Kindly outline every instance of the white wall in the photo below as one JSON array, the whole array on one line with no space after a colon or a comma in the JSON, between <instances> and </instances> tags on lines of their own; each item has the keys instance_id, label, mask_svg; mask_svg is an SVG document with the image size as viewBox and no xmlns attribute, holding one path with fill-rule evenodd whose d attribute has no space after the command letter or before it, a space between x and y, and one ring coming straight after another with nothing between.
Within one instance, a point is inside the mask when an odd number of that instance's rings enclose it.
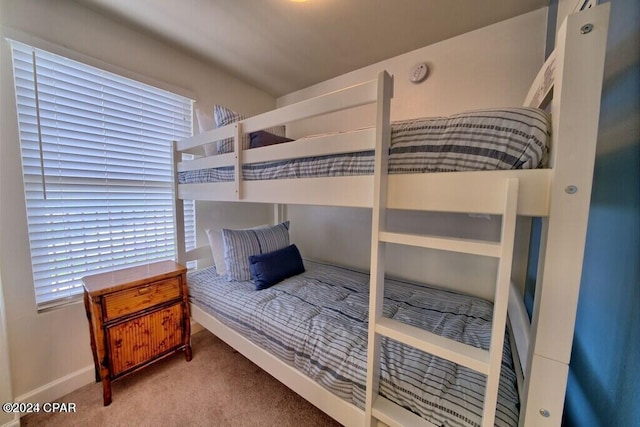
<instances>
[{"instance_id":1,"label":"white wall","mask_svg":"<svg viewBox=\"0 0 640 427\"><path fill-rule=\"evenodd\" d=\"M87 322L82 304L75 304L42 314L36 312L28 242L13 84L10 51L4 37L1 42L0 95L1 142L0 147L0 267L6 311L6 322L10 356L13 397L27 401L51 400L93 380L93 371ZM0 16L3 34L24 33L30 35L25 42L49 42L75 52L95 65L104 62L132 76L136 75L143 81L176 88L195 97L203 107L210 109L214 102L225 104L246 114L254 114L273 108L275 101L271 96L240 81L197 59L169 46L97 14L78 3L68 0L45 1L39 0L1 0ZM270 207L253 208L249 205L227 207L224 217L244 224L246 211L251 221L263 216L258 222L268 221L271 213ZM207 227L218 220L207 218Z\"/></svg>"},{"instance_id":2,"label":"white wall","mask_svg":"<svg viewBox=\"0 0 640 427\"><path fill-rule=\"evenodd\" d=\"M532 81L543 62L544 56L547 8L545 8L380 62L277 99L280 106L374 78L380 70L386 70L394 75L394 97L392 101L392 121L422 116L445 115L470 109L521 105ZM291 222L292 238L306 257L368 269L370 241L370 211L363 209L325 208L289 206L288 211ZM391 247L387 271L392 275L422 280L438 285L451 286L492 300L496 268L495 263L478 257L464 256L398 247ZM448 233L476 238L499 235L500 218L480 219L465 216L431 215L396 212L389 216L390 227L406 229L412 227L431 233ZM346 118L329 115L326 119L293 124L288 127L288 133L292 136L373 124L373 105L361 108ZM418 62L427 62L431 73L426 81L417 85L408 81L409 70ZM516 276L519 280L523 280L525 264L520 264ZM520 242L526 245L526 239Z\"/></svg>"},{"instance_id":3,"label":"white wall","mask_svg":"<svg viewBox=\"0 0 640 427\"><path fill-rule=\"evenodd\" d=\"M2 287L2 279L0 273L0 403L8 402L12 402L13 398L11 386L11 377L7 336L5 314L6 310L4 302ZM0 414L0 427L16 422L14 414L2 412Z\"/></svg>"}]
</instances>

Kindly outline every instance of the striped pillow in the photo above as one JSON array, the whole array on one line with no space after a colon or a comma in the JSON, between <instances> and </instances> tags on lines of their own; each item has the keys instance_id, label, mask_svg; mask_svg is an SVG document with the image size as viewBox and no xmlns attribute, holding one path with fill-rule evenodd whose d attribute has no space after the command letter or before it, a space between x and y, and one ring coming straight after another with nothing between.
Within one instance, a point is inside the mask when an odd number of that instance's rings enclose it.
<instances>
[{"instance_id":1,"label":"striped pillow","mask_svg":"<svg viewBox=\"0 0 640 427\"><path fill-rule=\"evenodd\" d=\"M226 267L224 255L224 247L222 234L222 230L205 229L205 230L209 243L211 249L216 271L219 275L226 276ZM265 224L250 228L250 229L261 228L269 228L271 225Z\"/></svg>"},{"instance_id":2,"label":"striped pillow","mask_svg":"<svg viewBox=\"0 0 640 427\"><path fill-rule=\"evenodd\" d=\"M222 127L235 122L246 119L243 115L220 105L214 105L214 117L217 127Z\"/></svg>"},{"instance_id":3,"label":"striped pillow","mask_svg":"<svg viewBox=\"0 0 640 427\"><path fill-rule=\"evenodd\" d=\"M246 119L243 115L220 105L214 105L214 115L216 126L219 128ZM225 138L225 139L217 141L217 154L221 154L228 153L233 151L233 138ZM280 137L285 137L285 125L281 125L265 129L263 130ZM250 134L244 133L242 137L242 149L245 150L250 148Z\"/></svg>"},{"instance_id":4,"label":"striped pillow","mask_svg":"<svg viewBox=\"0 0 640 427\"><path fill-rule=\"evenodd\" d=\"M251 279L249 264L249 257L253 255L263 254L275 251L286 247L290 245L289 236L289 221L270 227L239 230L222 229L222 234L224 249L224 256L227 275L227 280L232 280L243 281Z\"/></svg>"},{"instance_id":5,"label":"striped pillow","mask_svg":"<svg viewBox=\"0 0 640 427\"><path fill-rule=\"evenodd\" d=\"M214 116L217 128L223 127L228 125L246 119L243 115L220 105L214 105ZM225 138L225 139L217 141L217 154L222 154L234 151L233 150L233 138ZM249 148L250 141L248 134L243 134L242 145L243 149Z\"/></svg>"}]
</instances>

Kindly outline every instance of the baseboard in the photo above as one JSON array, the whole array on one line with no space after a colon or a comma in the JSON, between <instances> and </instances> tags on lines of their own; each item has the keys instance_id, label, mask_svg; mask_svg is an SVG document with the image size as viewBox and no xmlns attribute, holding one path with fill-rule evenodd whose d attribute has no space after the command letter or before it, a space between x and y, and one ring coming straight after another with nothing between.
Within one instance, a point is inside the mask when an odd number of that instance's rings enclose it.
<instances>
[{"instance_id":1,"label":"baseboard","mask_svg":"<svg viewBox=\"0 0 640 427\"><path fill-rule=\"evenodd\" d=\"M62 377L35 389L17 397L14 401L24 403L42 403L55 401L72 392L90 383L95 381L95 369L93 364Z\"/></svg>"},{"instance_id":2,"label":"baseboard","mask_svg":"<svg viewBox=\"0 0 640 427\"><path fill-rule=\"evenodd\" d=\"M24 403L42 403L55 401L72 392L90 383L95 381L95 374L94 365L92 364L65 376L44 385L22 395L17 397L14 401ZM191 321L191 333L192 335L204 329L198 322ZM0 427L13 426L13 421Z\"/></svg>"},{"instance_id":3,"label":"baseboard","mask_svg":"<svg viewBox=\"0 0 640 427\"><path fill-rule=\"evenodd\" d=\"M203 330L204 328L203 326L196 322L192 320L191 321L191 326L190 324L191 335L193 335Z\"/></svg>"}]
</instances>

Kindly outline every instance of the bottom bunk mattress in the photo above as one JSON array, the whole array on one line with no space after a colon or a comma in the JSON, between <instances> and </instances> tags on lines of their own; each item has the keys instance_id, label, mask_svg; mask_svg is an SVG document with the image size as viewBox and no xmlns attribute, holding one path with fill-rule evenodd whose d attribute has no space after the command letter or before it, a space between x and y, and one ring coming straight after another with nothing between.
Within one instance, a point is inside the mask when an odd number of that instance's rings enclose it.
<instances>
[{"instance_id":1,"label":"bottom bunk mattress","mask_svg":"<svg viewBox=\"0 0 640 427\"><path fill-rule=\"evenodd\" d=\"M361 408L365 406L369 290L369 275L358 271L305 260L306 272L285 280L265 290L256 291L252 281L228 281L225 276L218 276L214 267L189 273L188 279L191 302L288 364L294 367L339 397ZM380 394L439 426L480 426L486 376L389 339L382 338ZM385 287L384 316L487 350L490 340L492 304L484 300L395 279L387 279ZM515 371L507 336L505 341L495 426L514 426L518 424L519 406Z\"/></svg>"}]
</instances>

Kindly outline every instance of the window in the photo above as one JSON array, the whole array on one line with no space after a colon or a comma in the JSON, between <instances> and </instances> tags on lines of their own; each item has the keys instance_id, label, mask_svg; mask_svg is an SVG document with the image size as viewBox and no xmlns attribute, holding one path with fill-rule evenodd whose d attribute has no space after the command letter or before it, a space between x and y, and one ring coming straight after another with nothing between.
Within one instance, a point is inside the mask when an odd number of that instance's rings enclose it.
<instances>
[{"instance_id":1,"label":"window","mask_svg":"<svg viewBox=\"0 0 640 427\"><path fill-rule=\"evenodd\" d=\"M82 292L81 277L95 272L175 257L177 235L174 222L174 185L171 141L192 135L192 103L190 99L16 42L11 40L25 193L33 274L38 308L43 309L62 303ZM187 250L195 246L195 218L193 202L185 203L185 235Z\"/></svg>"}]
</instances>

